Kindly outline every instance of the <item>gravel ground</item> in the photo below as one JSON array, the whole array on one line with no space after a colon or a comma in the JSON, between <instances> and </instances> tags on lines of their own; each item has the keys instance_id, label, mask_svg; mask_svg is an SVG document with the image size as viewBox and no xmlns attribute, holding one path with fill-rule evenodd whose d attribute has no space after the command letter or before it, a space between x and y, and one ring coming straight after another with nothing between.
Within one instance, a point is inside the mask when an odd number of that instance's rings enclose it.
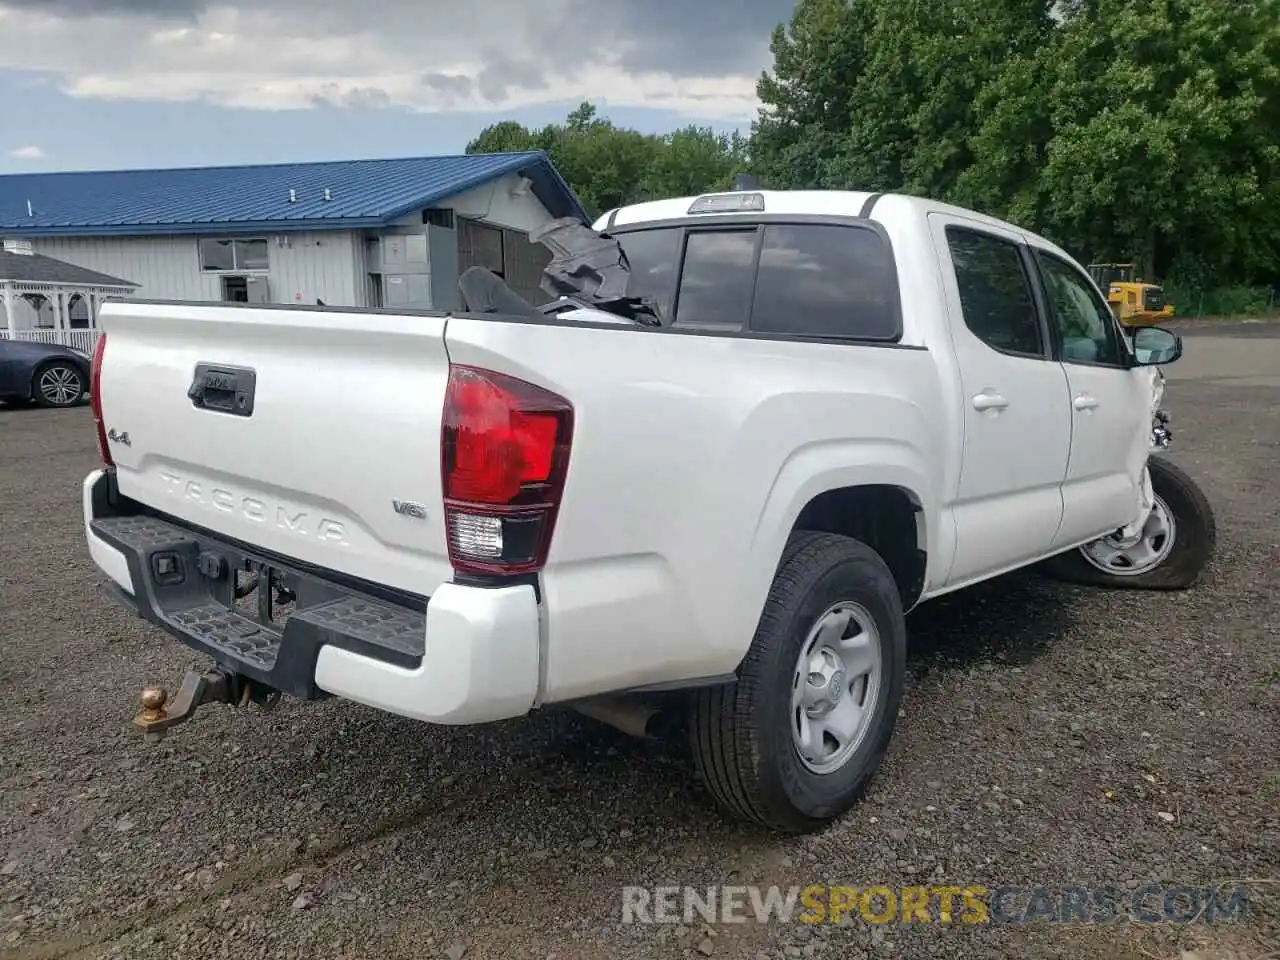
<instances>
[{"instance_id":1,"label":"gravel ground","mask_svg":"<svg viewBox=\"0 0 1280 960\"><path fill-rule=\"evenodd\" d=\"M175 681L197 658L103 599L80 532L78 482L96 460L88 411L0 410L0 958L512 958L817 957L1180 957L1260 957L1280 950L1280 645L1280 501L1274 495L1280 434L1280 333L1267 336L1220 337L1193 332L1168 394L1176 435L1172 456L1203 483L1218 511L1220 555L1200 588L1173 596L1071 589L1022 573L937 602L912 615L911 675L897 738L865 802L821 836L782 841L722 820L698 789L681 745L638 743L567 711L476 728L436 729L341 702L284 703L272 713L209 706L159 745L144 744L128 727L142 685ZM1252 881L1249 913L1237 924L919 924L650 926L621 923L621 886L630 884L1081 885L1205 884ZM1219 368L1235 356L1266 374L1223 375ZM1216 359L1198 375L1198 356Z\"/></svg>"}]
</instances>

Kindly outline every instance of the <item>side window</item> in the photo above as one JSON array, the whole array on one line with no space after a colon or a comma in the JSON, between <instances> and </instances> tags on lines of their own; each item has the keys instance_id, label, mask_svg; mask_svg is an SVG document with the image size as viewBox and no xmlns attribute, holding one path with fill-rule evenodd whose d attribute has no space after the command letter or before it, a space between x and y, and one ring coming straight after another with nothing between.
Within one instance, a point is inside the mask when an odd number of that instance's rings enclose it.
<instances>
[{"instance_id":1,"label":"side window","mask_svg":"<svg viewBox=\"0 0 1280 960\"><path fill-rule=\"evenodd\" d=\"M753 227L747 230L693 231L688 232L674 320L675 326L714 330L741 330L745 325L754 287L757 230Z\"/></svg>"},{"instance_id":2,"label":"side window","mask_svg":"<svg viewBox=\"0 0 1280 960\"><path fill-rule=\"evenodd\" d=\"M790 335L895 340L900 334L897 310L897 276L889 248L880 235L868 229L830 225L767 225L764 230L750 324L752 331Z\"/></svg>"},{"instance_id":3,"label":"side window","mask_svg":"<svg viewBox=\"0 0 1280 960\"><path fill-rule=\"evenodd\" d=\"M960 297L964 321L969 330L982 341L998 351L1032 357L1046 357L1045 345L1029 282L1018 245L989 234L948 226L946 233Z\"/></svg>"},{"instance_id":4,"label":"side window","mask_svg":"<svg viewBox=\"0 0 1280 960\"><path fill-rule=\"evenodd\" d=\"M627 258L630 269L627 292L629 296L651 298L655 301L662 319L667 323L671 322L680 254L681 230L677 228L659 228L614 234Z\"/></svg>"},{"instance_id":5,"label":"side window","mask_svg":"<svg viewBox=\"0 0 1280 960\"><path fill-rule=\"evenodd\" d=\"M1113 313L1079 272L1056 256L1037 251L1052 318L1052 324L1063 361L1123 366L1125 359Z\"/></svg>"}]
</instances>

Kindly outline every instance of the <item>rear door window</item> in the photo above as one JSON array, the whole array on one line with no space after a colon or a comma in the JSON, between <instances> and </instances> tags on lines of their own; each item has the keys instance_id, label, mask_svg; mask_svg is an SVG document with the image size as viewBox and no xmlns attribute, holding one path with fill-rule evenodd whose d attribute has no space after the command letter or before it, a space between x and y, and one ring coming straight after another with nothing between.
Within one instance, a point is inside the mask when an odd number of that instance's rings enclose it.
<instances>
[{"instance_id":1,"label":"rear door window","mask_svg":"<svg viewBox=\"0 0 1280 960\"><path fill-rule=\"evenodd\" d=\"M979 339L998 352L1037 358L1046 357L1041 327L1019 246L1004 239L971 229L948 226L946 232L965 325Z\"/></svg>"}]
</instances>

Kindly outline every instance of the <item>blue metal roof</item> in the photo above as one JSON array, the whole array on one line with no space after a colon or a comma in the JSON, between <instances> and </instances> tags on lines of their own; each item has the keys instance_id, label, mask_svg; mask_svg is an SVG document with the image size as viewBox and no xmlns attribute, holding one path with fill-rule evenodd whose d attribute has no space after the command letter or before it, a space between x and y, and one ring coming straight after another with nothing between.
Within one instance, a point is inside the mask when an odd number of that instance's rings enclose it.
<instances>
[{"instance_id":1,"label":"blue metal roof","mask_svg":"<svg viewBox=\"0 0 1280 960\"><path fill-rule=\"evenodd\" d=\"M238 232L250 229L274 231L376 227L514 171L531 179L533 192L555 217L574 216L589 222L580 203L543 151L518 153L152 170L45 173L0 175L0 232L11 235L46 236L109 236Z\"/></svg>"}]
</instances>

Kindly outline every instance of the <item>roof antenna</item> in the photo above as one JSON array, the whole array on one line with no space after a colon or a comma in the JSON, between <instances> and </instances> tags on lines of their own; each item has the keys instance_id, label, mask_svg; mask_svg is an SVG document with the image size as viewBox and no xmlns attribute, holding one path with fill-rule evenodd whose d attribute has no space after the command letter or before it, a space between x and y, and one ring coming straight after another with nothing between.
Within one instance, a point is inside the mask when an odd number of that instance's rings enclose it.
<instances>
[{"instance_id":1,"label":"roof antenna","mask_svg":"<svg viewBox=\"0 0 1280 960\"><path fill-rule=\"evenodd\" d=\"M324 190L323 198L326 202L332 200L331 189L327 187Z\"/></svg>"},{"instance_id":2,"label":"roof antenna","mask_svg":"<svg viewBox=\"0 0 1280 960\"><path fill-rule=\"evenodd\" d=\"M30 218L34 216L32 203L29 199L26 201L27 209L27 216Z\"/></svg>"},{"instance_id":3,"label":"roof antenna","mask_svg":"<svg viewBox=\"0 0 1280 960\"><path fill-rule=\"evenodd\" d=\"M292 203L296 202L296 191L293 189L289 189L289 202Z\"/></svg>"}]
</instances>

